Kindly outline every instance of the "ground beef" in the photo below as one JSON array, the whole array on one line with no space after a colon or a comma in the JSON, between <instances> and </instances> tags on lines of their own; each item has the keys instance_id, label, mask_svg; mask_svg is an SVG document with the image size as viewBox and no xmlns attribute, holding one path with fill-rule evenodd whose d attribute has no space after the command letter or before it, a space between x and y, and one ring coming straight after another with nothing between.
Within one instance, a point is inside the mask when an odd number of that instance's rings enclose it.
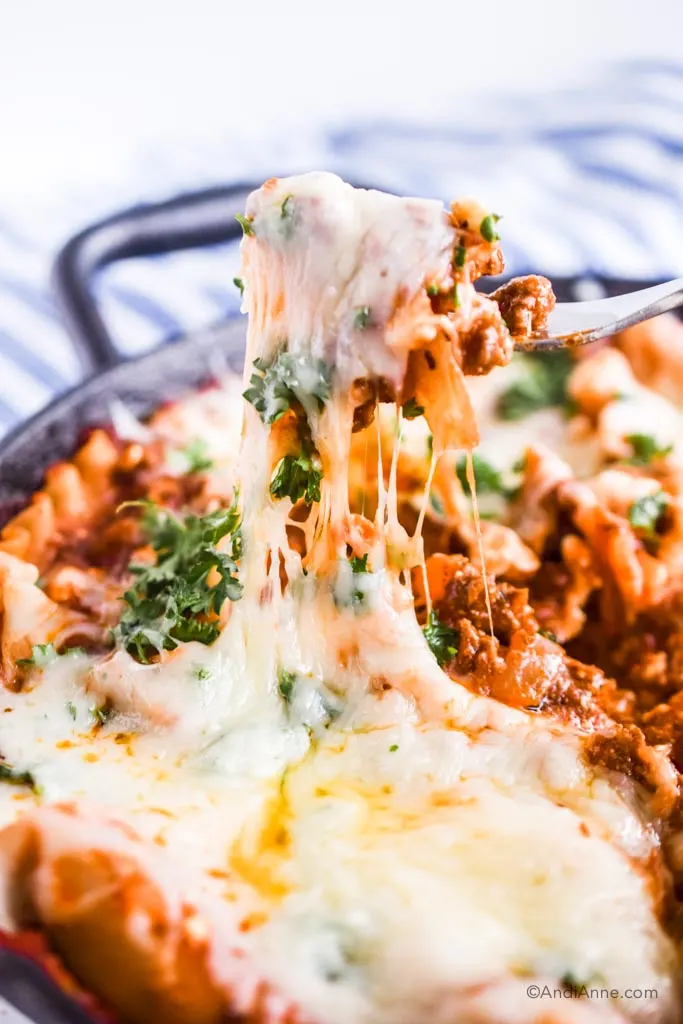
<instances>
[{"instance_id":1,"label":"ground beef","mask_svg":"<svg viewBox=\"0 0 683 1024\"><path fill-rule=\"evenodd\" d=\"M457 556L452 559L453 573L444 598L439 607L439 614L448 625L456 626L463 620L467 620L480 632L490 636L490 631L483 576L470 560L463 556ZM496 583L492 576L489 581L489 593L494 634L497 640L508 646L514 633L520 630L534 635L538 630L533 611L527 603L527 591L506 583Z\"/></svg>"},{"instance_id":2,"label":"ground beef","mask_svg":"<svg viewBox=\"0 0 683 1024\"><path fill-rule=\"evenodd\" d=\"M550 281L544 277L533 275L512 279L492 293L491 297L498 305L503 318L513 338L524 338L533 335L542 335L546 328L548 318L555 305L555 298Z\"/></svg>"},{"instance_id":3,"label":"ground beef","mask_svg":"<svg viewBox=\"0 0 683 1024\"><path fill-rule=\"evenodd\" d=\"M352 431L355 433L366 428L373 422L377 403L392 403L396 401L396 395L394 387L384 378L373 379L367 377L354 379L351 386L350 396L354 406L354 411Z\"/></svg>"},{"instance_id":4,"label":"ground beef","mask_svg":"<svg viewBox=\"0 0 683 1024\"><path fill-rule=\"evenodd\" d=\"M495 366L504 366L509 363L513 352L513 342L508 329L495 305L485 300L481 304L470 327L458 335L458 345L461 357L461 366L464 373L471 376L488 374Z\"/></svg>"},{"instance_id":5,"label":"ground beef","mask_svg":"<svg viewBox=\"0 0 683 1024\"><path fill-rule=\"evenodd\" d=\"M458 637L457 654L446 667L449 674L474 690L508 704L534 712L542 711L585 728L600 728L609 723L609 709L618 706L617 687L600 669L568 657L559 646L539 633L539 626L524 589L489 579L492 635L487 611L483 578L477 568L462 555L451 558L452 576L435 608L439 620L456 630Z\"/></svg>"},{"instance_id":6,"label":"ground beef","mask_svg":"<svg viewBox=\"0 0 683 1024\"><path fill-rule=\"evenodd\" d=\"M625 699L621 721L629 720L642 728L649 743L653 745L667 744L672 746L672 759L678 770L683 772L683 587L659 606L640 615L634 624L616 631L606 631L604 624L594 618L589 606L587 624L578 638L568 646L578 657L589 658L615 678Z\"/></svg>"}]
</instances>

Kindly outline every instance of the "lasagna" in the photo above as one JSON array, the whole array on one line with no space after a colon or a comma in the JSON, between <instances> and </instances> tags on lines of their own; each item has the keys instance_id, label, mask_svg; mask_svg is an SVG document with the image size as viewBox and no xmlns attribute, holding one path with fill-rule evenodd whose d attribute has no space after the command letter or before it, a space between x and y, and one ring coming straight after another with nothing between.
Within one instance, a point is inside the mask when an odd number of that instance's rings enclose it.
<instances>
[{"instance_id":1,"label":"lasagna","mask_svg":"<svg viewBox=\"0 0 683 1024\"><path fill-rule=\"evenodd\" d=\"M2 713L0 737L0 925L6 943L38 953L95 1016L122 1022L179 1024L547 1024L551 1022L675 1022L681 1020L679 771L683 766L680 411L673 362L683 354L681 327L668 319L585 353L512 356L514 340L540 334L554 299L544 278L516 279L486 298L473 281L503 271L496 216L472 201L452 205L354 189L328 173L269 181L247 201L240 286L248 325L244 380L225 378L138 423L94 431L72 461L53 466L31 504L4 528L0 542Z\"/></svg>"}]
</instances>

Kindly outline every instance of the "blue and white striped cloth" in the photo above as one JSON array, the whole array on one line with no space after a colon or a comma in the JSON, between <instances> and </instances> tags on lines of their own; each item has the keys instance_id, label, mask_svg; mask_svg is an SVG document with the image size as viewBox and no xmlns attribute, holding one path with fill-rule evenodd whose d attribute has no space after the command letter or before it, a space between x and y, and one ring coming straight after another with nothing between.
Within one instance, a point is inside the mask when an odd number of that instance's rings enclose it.
<instances>
[{"instance_id":1,"label":"blue and white striped cloth","mask_svg":"<svg viewBox=\"0 0 683 1024\"><path fill-rule=\"evenodd\" d=\"M509 272L537 270L551 275L606 275L654 280L683 274L683 66L638 62L622 65L589 86L534 95L484 99L449 123L384 121L278 137L219 140L191 153L158 152L117 188L116 195L101 193L94 181L87 195L58 200L41 213L4 209L0 195L0 433L79 380L82 369L62 325L50 291L49 276L53 254L71 233L117 208L231 180L256 180L315 167L333 170L350 180L366 181L400 192L443 197L474 195L504 216L501 229ZM238 311L238 297L232 283L238 260L234 246L118 264L104 274L98 288L103 311L126 355Z\"/></svg>"}]
</instances>

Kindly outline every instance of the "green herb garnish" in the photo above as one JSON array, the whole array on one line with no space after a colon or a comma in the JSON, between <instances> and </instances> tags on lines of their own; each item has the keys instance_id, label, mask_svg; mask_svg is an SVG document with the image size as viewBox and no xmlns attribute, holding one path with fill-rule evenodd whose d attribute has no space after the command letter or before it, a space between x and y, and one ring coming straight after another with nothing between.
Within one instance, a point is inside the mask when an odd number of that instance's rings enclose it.
<instances>
[{"instance_id":1,"label":"green herb garnish","mask_svg":"<svg viewBox=\"0 0 683 1024\"><path fill-rule=\"evenodd\" d=\"M522 355L520 359L525 369L524 375L499 396L497 403L497 413L502 420L519 420L531 413L543 408L566 405L568 400L567 383L574 366L570 353L563 351Z\"/></svg>"},{"instance_id":2,"label":"green herb garnish","mask_svg":"<svg viewBox=\"0 0 683 1024\"><path fill-rule=\"evenodd\" d=\"M276 468L270 486L270 495L277 500L289 497L294 504L303 498L306 504L310 505L314 502L320 502L321 497L320 486L322 478L322 472L318 454L313 450L303 450L298 456L286 455L281 459Z\"/></svg>"},{"instance_id":3,"label":"green herb garnish","mask_svg":"<svg viewBox=\"0 0 683 1024\"><path fill-rule=\"evenodd\" d=\"M294 688L296 681L296 673L282 669L278 676L278 691L287 704L291 703Z\"/></svg>"},{"instance_id":4,"label":"green herb garnish","mask_svg":"<svg viewBox=\"0 0 683 1024\"><path fill-rule=\"evenodd\" d=\"M545 628L538 628L538 634L543 637L553 642L557 643L557 637L555 633Z\"/></svg>"},{"instance_id":5,"label":"green herb garnish","mask_svg":"<svg viewBox=\"0 0 683 1024\"><path fill-rule=\"evenodd\" d=\"M16 665L25 668L35 668L42 669L50 665L59 658L82 654L86 653L83 647L75 647L69 648L59 654L52 643L40 644L33 645L31 656L27 658L17 659Z\"/></svg>"},{"instance_id":6,"label":"green herb garnish","mask_svg":"<svg viewBox=\"0 0 683 1024\"><path fill-rule=\"evenodd\" d=\"M432 283L427 286L426 290L429 297L437 297L440 293L440 289L438 285Z\"/></svg>"},{"instance_id":7,"label":"green herb garnish","mask_svg":"<svg viewBox=\"0 0 683 1024\"><path fill-rule=\"evenodd\" d=\"M143 664L163 650L174 650L180 642L197 641L208 645L218 637L219 627L216 619L226 599L236 602L242 595L242 584L238 581L236 560L240 554L239 513L235 502L230 508L220 508L203 516L191 514L181 517L152 503L145 503L142 524L143 532L156 554L156 563L152 566L132 564L128 568L138 578L122 597L127 605L114 632L118 643ZM231 537L230 549L219 551L216 545L225 537ZM215 570L219 578L215 585L208 585L208 577Z\"/></svg>"},{"instance_id":8,"label":"green herb garnish","mask_svg":"<svg viewBox=\"0 0 683 1024\"><path fill-rule=\"evenodd\" d=\"M561 977L560 982L564 987L571 990L577 994L581 994L588 989L592 979L590 977L583 980L571 972L567 972Z\"/></svg>"},{"instance_id":9,"label":"green herb garnish","mask_svg":"<svg viewBox=\"0 0 683 1024\"><path fill-rule=\"evenodd\" d=\"M462 295L460 283L456 283L453 290L453 304L456 309L461 307L462 303Z\"/></svg>"},{"instance_id":10,"label":"green herb garnish","mask_svg":"<svg viewBox=\"0 0 683 1024\"><path fill-rule=\"evenodd\" d=\"M47 644L39 644L33 645L31 656L27 658L17 659L16 665L27 668L45 668L57 659L58 654L52 642Z\"/></svg>"},{"instance_id":11,"label":"green herb garnish","mask_svg":"<svg viewBox=\"0 0 683 1024\"><path fill-rule=\"evenodd\" d=\"M340 575L339 583L335 590L334 596L335 604L339 607L352 607L356 613L362 612L366 609L369 593L368 584L369 580L365 578L371 575L368 565L368 553L361 556L352 556L349 561L352 575L350 580L344 575Z\"/></svg>"},{"instance_id":12,"label":"green herb garnish","mask_svg":"<svg viewBox=\"0 0 683 1024\"><path fill-rule=\"evenodd\" d=\"M495 213L491 213L484 217L480 225L480 234L485 241L491 243L498 241L500 238L495 226L500 221L501 217Z\"/></svg>"},{"instance_id":13,"label":"green herb garnish","mask_svg":"<svg viewBox=\"0 0 683 1024\"><path fill-rule=\"evenodd\" d=\"M669 502L668 495L661 490L655 494L647 495L633 503L629 508L628 519L633 528L641 533L648 539L656 538L657 525Z\"/></svg>"},{"instance_id":14,"label":"green herb garnish","mask_svg":"<svg viewBox=\"0 0 683 1024\"><path fill-rule=\"evenodd\" d=\"M14 768L6 762L0 762L0 782L4 782L13 785L24 786L28 786L36 791L37 787L34 777L30 771L20 771Z\"/></svg>"},{"instance_id":15,"label":"green herb garnish","mask_svg":"<svg viewBox=\"0 0 683 1024\"><path fill-rule=\"evenodd\" d=\"M241 296L245 295L244 294L244 290L245 286L243 279L239 277L234 277L233 282L240 292Z\"/></svg>"},{"instance_id":16,"label":"green herb garnish","mask_svg":"<svg viewBox=\"0 0 683 1024\"><path fill-rule=\"evenodd\" d=\"M264 423L271 424L278 421L296 402L305 409L314 401L321 412L331 393L331 375L329 367L321 360L309 362L282 351L269 366L257 358L253 364L255 370L250 379L250 386L242 396L255 407Z\"/></svg>"},{"instance_id":17,"label":"green herb garnish","mask_svg":"<svg viewBox=\"0 0 683 1024\"><path fill-rule=\"evenodd\" d=\"M478 492L507 495L508 491L503 482L501 473L483 458L475 453L472 457L472 463L475 480ZM469 482L467 478L467 456L460 456L456 465L456 473L465 493L469 495L471 491Z\"/></svg>"},{"instance_id":18,"label":"green herb garnish","mask_svg":"<svg viewBox=\"0 0 683 1024\"><path fill-rule=\"evenodd\" d=\"M77 717L77 710L75 704L71 701L66 701L66 707L68 712L71 718L75 721Z\"/></svg>"},{"instance_id":19,"label":"green herb garnish","mask_svg":"<svg viewBox=\"0 0 683 1024\"><path fill-rule=\"evenodd\" d=\"M358 330L362 330L368 327L371 322L371 311L368 306L358 307L355 313L354 320L354 327Z\"/></svg>"},{"instance_id":20,"label":"green herb garnish","mask_svg":"<svg viewBox=\"0 0 683 1024\"><path fill-rule=\"evenodd\" d=\"M89 708L89 712L95 720L96 724L101 725L105 724L114 712L113 707L107 703L100 705L94 705Z\"/></svg>"},{"instance_id":21,"label":"green herb garnish","mask_svg":"<svg viewBox=\"0 0 683 1024\"><path fill-rule=\"evenodd\" d=\"M427 623L423 629L424 636L438 664L442 667L453 659L457 655L459 637L457 631L441 622L436 613L432 610L429 615Z\"/></svg>"},{"instance_id":22,"label":"green herb garnish","mask_svg":"<svg viewBox=\"0 0 683 1024\"><path fill-rule=\"evenodd\" d=\"M366 552L362 557L354 556L350 559L350 565L354 574L361 573L369 573L368 562L368 555Z\"/></svg>"},{"instance_id":23,"label":"green herb garnish","mask_svg":"<svg viewBox=\"0 0 683 1024\"><path fill-rule=\"evenodd\" d=\"M244 216L241 214L237 214L236 219L241 226L243 230L244 235L249 236L254 236L253 218Z\"/></svg>"},{"instance_id":24,"label":"green herb garnish","mask_svg":"<svg viewBox=\"0 0 683 1024\"><path fill-rule=\"evenodd\" d=\"M208 457L207 450L207 442L202 438L196 438L181 450L181 453L187 461L187 473L199 473L209 471L213 466L213 461Z\"/></svg>"},{"instance_id":25,"label":"green herb garnish","mask_svg":"<svg viewBox=\"0 0 683 1024\"><path fill-rule=\"evenodd\" d=\"M663 457L671 453L673 449L673 444L666 446L659 445L655 438L650 435L636 433L624 437L625 441L631 445L633 450L633 456L628 460L632 465L643 466L648 465L653 459Z\"/></svg>"},{"instance_id":26,"label":"green herb garnish","mask_svg":"<svg viewBox=\"0 0 683 1024\"><path fill-rule=\"evenodd\" d=\"M389 748L389 752L394 752L398 750L399 748L398 744L391 744Z\"/></svg>"},{"instance_id":27,"label":"green herb garnish","mask_svg":"<svg viewBox=\"0 0 683 1024\"><path fill-rule=\"evenodd\" d=\"M281 220L286 218L292 213L288 208L290 201L293 197L293 194L287 194L284 198L281 204L280 211L281 209Z\"/></svg>"},{"instance_id":28,"label":"green herb garnish","mask_svg":"<svg viewBox=\"0 0 683 1024\"><path fill-rule=\"evenodd\" d=\"M402 413L404 418L411 420L423 415L425 411L424 407L418 404L415 397L411 397L402 405Z\"/></svg>"},{"instance_id":29,"label":"green herb garnish","mask_svg":"<svg viewBox=\"0 0 683 1024\"><path fill-rule=\"evenodd\" d=\"M443 516L445 509L443 503L437 494L431 491L429 498L429 505L438 516Z\"/></svg>"},{"instance_id":30,"label":"green herb garnish","mask_svg":"<svg viewBox=\"0 0 683 1024\"><path fill-rule=\"evenodd\" d=\"M208 680L212 677L212 673L210 669L206 666L200 665L195 668L194 674L198 681L203 682Z\"/></svg>"}]
</instances>

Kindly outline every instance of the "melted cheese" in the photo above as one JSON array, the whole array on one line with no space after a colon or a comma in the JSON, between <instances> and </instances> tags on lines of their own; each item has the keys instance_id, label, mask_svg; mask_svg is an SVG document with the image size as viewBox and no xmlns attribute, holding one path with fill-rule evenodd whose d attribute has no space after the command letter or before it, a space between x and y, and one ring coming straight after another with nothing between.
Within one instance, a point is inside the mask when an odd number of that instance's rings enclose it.
<instances>
[{"instance_id":1,"label":"melted cheese","mask_svg":"<svg viewBox=\"0 0 683 1024\"><path fill-rule=\"evenodd\" d=\"M246 408L240 457L245 555L240 570L246 596L225 612L222 634L210 648L188 642L156 665L142 666L121 650L102 660L66 656L33 673L31 689L5 693L1 752L16 768L33 772L41 796L0 786L0 814L7 823L28 806L66 799L107 808L162 852L164 881L200 905L214 926L216 975L225 970L219 951L236 940L266 980L318 1024L413 1024L424 1017L451 1024L465 992L518 979L574 977L623 991L628 987L657 989L658 999L623 1001L620 1008L629 1020L669 1020L677 1004L675 950L656 919L646 869L659 844L635 784L585 767L579 735L467 691L441 672L416 621L410 590L384 552L397 531L395 469L374 526L379 537L359 607L348 599L355 585L346 556L347 470L351 417L347 386L358 376L383 376L400 387L407 351L388 342L385 330L397 290L417 291L427 274L443 275L454 239L440 204L354 191L329 175L309 175L271 185L252 196L247 209L257 236L245 242L246 300L251 318L247 361L272 357L282 340L303 359L321 358L335 366L335 390L326 410L307 409L312 435L329 468L310 535L326 554L307 574L286 539L290 502L270 499L269 431L252 408ZM174 444L201 421L211 399L200 397L188 422L161 424ZM351 314L371 305L376 324L360 343ZM99 727L90 709L110 700L117 712ZM283 668L294 681L284 698L277 681ZM98 835L83 824L84 842L97 845ZM281 208L293 196L292 224ZM289 582L281 589L280 553Z\"/></svg>"},{"instance_id":2,"label":"melted cheese","mask_svg":"<svg viewBox=\"0 0 683 1024\"><path fill-rule=\"evenodd\" d=\"M447 708L459 721L426 725L416 703L391 690L380 701L361 686L375 656L390 676L400 672L377 646L347 682L342 712L326 724L312 687L287 707L270 692L255 700L246 679L234 676L226 632L211 650L192 644L163 672L166 695L177 705L178 725L158 730L123 713L93 732L85 666L57 662L46 670L31 695L8 695L12 727L2 738L7 757L31 769L43 791L42 802L67 798L106 807L172 856L176 881L190 897L209 896L237 907L242 920L259 920L244 942L260 971L320 1022L413 1021L424 1004L438 1012L438 993L509 976L599 979L608 988L656 987L661 1009L670 1004L674 953L652 913L644 877L631 864L647 861L656 841L639 819L637 793L629 783L616 787L580 766L577 738L529 721L528 717L482 698L457 693ZM32 797L3 786L3 817L9 821ZM304 651L298 668L304 681L311 667ZM424 658L425 684L437 675ZM199 665L209 672L208 680L195 678ZM65 704L68 699L78 711L74 722ZM220 907L213 918L225 927Z\"/></svg>"}]
</instances>

